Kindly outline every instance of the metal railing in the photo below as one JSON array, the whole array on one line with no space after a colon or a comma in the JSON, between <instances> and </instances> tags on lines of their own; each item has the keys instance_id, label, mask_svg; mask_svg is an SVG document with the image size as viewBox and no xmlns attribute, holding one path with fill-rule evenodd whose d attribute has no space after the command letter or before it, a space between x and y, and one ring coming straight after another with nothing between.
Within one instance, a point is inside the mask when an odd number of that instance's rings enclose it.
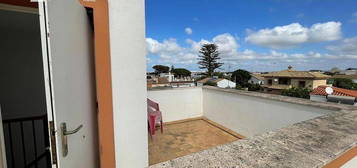
<instances>
[{"instance_id":1,"label":"metal railing","mask_svg":"<svg viewBox=\"0 0 357 168\"><path fill-rule=\"evenodd\" d=\"M50 153L49 148L49 138L47 116L43 114L42 116L30 117L13 119L3 120L3 124L4 132L9 133L5 137L5 141L10 146L6 146L7 160L8 164L8 168L19 168L23 166L26 168L30 168L35 167L35 168L50 167L51 163ZM21 152L23 163L19 162L19 156L15 156L15 153L19 154ZM27 151L28 147L32 146L33 151ZM14 138L20 138L20 144L18 140L15 143ZM14 128L20 126L20 130ZM40 139L40 137L44 138L42 142ZM42 126L43 129L37 129ZM43 143L41 143L39 147L39 142ZM32 135L28 135L32 133Z\"/></svg>"}]
</instances>

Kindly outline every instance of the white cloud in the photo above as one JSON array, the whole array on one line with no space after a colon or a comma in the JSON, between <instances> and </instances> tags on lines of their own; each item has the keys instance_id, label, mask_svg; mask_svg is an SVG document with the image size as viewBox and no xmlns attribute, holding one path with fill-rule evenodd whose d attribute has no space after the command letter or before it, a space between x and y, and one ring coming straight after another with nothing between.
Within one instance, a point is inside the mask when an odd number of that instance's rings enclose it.
<instances>
[{"instance_id":1,"label":"white cloud","mask_svg":"<svg viewBox=\"0 0 357 168\"><path fill-rule=\"evenodd\" d=\"M148 51L151 59L149 60L151 64L159 64L172 65L184 67L197 67L197 62L199 51L202 45L208 43L214 43L218 45L218 49L221 55L221 61L227 64L243 66L241 65L252 67L256 69L267 70L266 68L271 68L274 66L280 66L284 65L284 69L289 64L299 65L312 68L312 67L319 68L319 66L327 66L328 62L332 66L336 63L344 62L344 65L350 64L351 65L356 64L357 54L357 37L343 40L338 44L334 46L328 46L326 51L330 51L326 53L312 52L314 51L306 52L286 53L273 50L266 52L259 52L248 49L241 50L237 38L228 33L224 33L216 36L210 40L203 39L196 41L190 39L186 39L187 47L180 46L175 39L172 38L161 42L151 38L146 39ZM157 59L153 59L152 56L157 57ZM337 59L340 61L332 61Z\"/></svg>"},{"instance_id":2,"label":"white cloud","mask_svg":"<svg viewBox=\"0 0 357 168\"><path fill-rule=\"evenodd\" d=\"M325 23L318 23L313 25L309 28L305 27L298 23L293 23L288 25L282 26L278 26L271 29L263 29L256 31L251 30L247 30L248 35L245 39L247 42L258 45L275 49L289 48L297 46L304 43L314 42L331 41L340 39L342 35L341 30L341 22L327 22Z\"/></svg>"},{"instance_id":3,"label":"white cloud","mask_svg":"<svg viewBox=\"0 0 357 168\"><path fill-rule=\"evenodd\" d=\"M351 23L357 23L357 12L356 12L352 14L352 18L350 20Z\"/></svg>"},{"instance_id":4,"label":"white cloud","mask_svg":"<svg viewBox=\"0 0 357 168\"><path fill-rule=\"evenodd\" d=\"M354 38L347 38L343 40L339 43L336 45L332 46L328 46L325 48L329 50L336 55L341 55L345 57L356 58L357 58L357 37L352 37Z\"/></svg>"},{"instance_id":5,"label":"white cloud","mask_svg":"<svg viewBox=\"0 0 357 168\"><path fill-rule=\"evenodd\" d=\"M300 13L296 15L297 16L295 17L300 19L304 17L306 15L304 13Z\"/></svg>"},{"instance_id":6,"label":"white cloud","mask_svg":"<svg viewBox=\"0 0 357 168\"><path fill-rule=\"evenodd\" d=\"M161 63L170 63L174 64L175 63L186 64L193 63L194 58L196 58L196 56L192 54L192 53L189 48L184 48L178 45L176 41L177 40L173 38L160 42L156 40L151 38L147 38L146 40L147 46L147 50L149 54L158 55L160 58Z\"/></svg>"},{"instance_id":7,"label":"white cloud","mask_svg":"<svg viewBox=\"0 0 357 168\"><path fill-rule=\"evenodd\" d=\"M185 28L185 30L186 34L191 35L193 32L192 28L189 27Z\"/></svg>"}]
</instances>

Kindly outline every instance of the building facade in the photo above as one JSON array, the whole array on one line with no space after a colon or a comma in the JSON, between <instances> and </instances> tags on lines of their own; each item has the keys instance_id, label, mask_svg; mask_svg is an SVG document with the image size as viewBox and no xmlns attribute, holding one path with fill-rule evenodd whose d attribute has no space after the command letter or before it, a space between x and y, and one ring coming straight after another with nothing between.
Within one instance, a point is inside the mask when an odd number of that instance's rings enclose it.
<instances>
[{"instance_id":1,"label":"building facade","mask_svg":"<svg viewBox=\"0 0 357 168\"><path fill-rule=\"evenodd\" d=\"M331 77L318 72L298 71L293 70L291 66L289 66L287 70L273 72L266 74L262 75L264 78L264 91L274 93L279 93L283 90L285 89L296 88L304 88L311 89L311 90L321 85L327 85L327 79Z\"/></svg>"}]
</instances>

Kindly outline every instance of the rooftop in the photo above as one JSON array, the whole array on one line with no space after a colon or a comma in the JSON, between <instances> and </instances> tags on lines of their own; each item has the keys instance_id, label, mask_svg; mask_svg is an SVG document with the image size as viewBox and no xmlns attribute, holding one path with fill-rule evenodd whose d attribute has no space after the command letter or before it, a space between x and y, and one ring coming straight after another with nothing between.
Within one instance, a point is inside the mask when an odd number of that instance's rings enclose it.
<instances>
[{"instance_id":1,"label":"rooftop","mask_svg":"<svg viewBox=\"0 0 357 168\"><path fill-rule=\"evenodd\" d=\"M205 83L209 81L215 83L219 82L220 81L225 79L221 78L212 78L209 77L205 78L201 80L197 81L197 82L201 83Z\"/></svg>"},{"instance_id":2,"label":"rooftop","mask_svg":"<svg viewBox=\"0 0 357 168\"><path fill-rule=\"evenodd\" d=\"M250 75L260 80L264 80L263 74L255 74L253 73Z\"/></svg>"},{"instance_id":3,"label":"rooftop","mask_svg":"<svg viewBox=\"0 0 357 168\"><path fill-rule=\"evenodd\" d=\"M335 75L331 77L333 78L342 78L353 79L357 79L357 74L352 74L354 75Z\"/></svg>"},{"instance_id":4,"label":"rooftop","mask_svg":"<svg viewBox=\"0 0 357 168\"><path fill-rule=\"evenodd\" d=\"M340 96L344 96L357 97L357 92L356 90L342 89L344 88L330 87L334 90L333 91L332 95ZM319 95L324 96L328 95L325 90L326 87L329 87L327 86L320 86L316 88L309 94L314 95Z\"/></svg>"},{"instance_id":5,"label":"rooftop","mask_svg":"<svg viewBox=\"0 0 357 168\"><path fill-rule=\"evenodd\" d=\"M296 78L302 78L319 79L326 79L330 78L330 76L322 74L323 73L318 72L300 71L293 70L292 67L289 67L289 69L281 71L271 72L267 74L264 74L261 76L266 77L279 77Z\"/></svg>"},{"instance_id":6,"label":"rooftop","mask_svg":"<svg viewBox=\"0 0 357 168\"><path fill-rule=\"evenodd\" d=\"M291 126L257 136L237 141L179 158L152 166L150 168L163 168L200 167L292 167L308 168L315 167L322 167L352 148L356 147L357 137L357 111L349 112L341 111L335 113L299 123Z\"/></svg>"},{"instance_id":7,"label":"rooftop","mask_svg":"<svg viewBox=\"0 0 357 168\"><path fill-rule=\"evenodd\" d=\"M162 135L159 131L153 138L149 138L149 164L151 165L165 161L166 161L197 152L234 141L240 139L240 138L233 134L222 129L213 123L201 118L194 119L185 121L166 124L164 127L164 132Z\"/></svg>"},{"instance_id":8,"label":"rooftop","mask_svg":"<svg viewBox=\"0 0 357 168\"><path fill-rule=\"evenodd\" d=\"M346 152L357 147L357 106L344 105L325 102L318 102L290 97L229 89L210 87L198 88L155 90L149 91L149 97L159 102L164 119L171 120L202 116L228 129L247 137L243 139L230 139L230 132L228 136L219 135L223 140L203 136L217 136L217 133L199 134L189 132L197 129L192 125L185 129L188 136L183 137L177 132L181 126L186 124L177 125L173 124L174 130L170 133L170 127L166 125L167 135L172 140L166 141L162 137L163 149L172 156L161 160L173 159L150 166L152 168L209 167L322 167L337 159ZM159 132L154 139L162 136ZM176 151L176 149L182 150L187 153ZM194 141L196 136L202 137ZM198 146L193 145L195 142ZM201 128L206 126L198 126ZM155 163L160 161L151 162Z\"/></svg>"}]
</instances>

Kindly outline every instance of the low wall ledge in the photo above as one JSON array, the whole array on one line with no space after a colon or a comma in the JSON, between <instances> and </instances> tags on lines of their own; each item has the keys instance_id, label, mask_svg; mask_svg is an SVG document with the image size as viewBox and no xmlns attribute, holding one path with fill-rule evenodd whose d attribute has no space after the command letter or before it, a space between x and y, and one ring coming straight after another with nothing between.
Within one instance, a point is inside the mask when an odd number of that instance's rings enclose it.
<instances>
[{"instance_id":1,"label":"low wall ledge","mask_svg":"<svg viewBox=\"0 0 357 168\"><path fill-rule=\"evenodd\" d=\"M303 168L322 167L340 156L351 149L356 147L357 139L357 111L338 111L330 114L305 121L280 129L249 138L223 145L172 160L150 166L150 168L169 168L204 167L218 168L233 167L285 167L294 168L298 167Z\"/></svg>"},{"instance_id":2,"label":"low wall ledge","mask_svg":"<svg viewBox=\"0 0 357 168\"><path fill-rule=\"evenodd\" d=\"M207 90L211 90L229 93L242 95L255 97L272 100L277 101L290 103L303 105L316 107L334 111L346 110L350 111L357 110L357 106L356 106L341 104L326 102L321 102L313 101L306 99L291 97L279 95L264 93L259 92L247 91L232 89L226 89L208 86L203 86L202 88Z\"/></svg>"},{"instance_id":3,"label":"low wall ledge","mask_svg":"<svg viewBox=\"0 0 357 168\"><path fill-rule=\"evenodd\" d=\"M287 127L272 131L246 139L240 140L182 157L150 166L150 168L167 168L208 167L222 168L229 167L288 167L294 168L299 167L301 168L322 167L339 157L346 152L357 147L357 108L353 106L321 102L315 102L308 100L277 95L228 89L224 89L204 86L202 91L216 91L256 97L273 100L317 107L334 110L332 113L312 119L294 124Z\"/></svg>"}]
</instances>

